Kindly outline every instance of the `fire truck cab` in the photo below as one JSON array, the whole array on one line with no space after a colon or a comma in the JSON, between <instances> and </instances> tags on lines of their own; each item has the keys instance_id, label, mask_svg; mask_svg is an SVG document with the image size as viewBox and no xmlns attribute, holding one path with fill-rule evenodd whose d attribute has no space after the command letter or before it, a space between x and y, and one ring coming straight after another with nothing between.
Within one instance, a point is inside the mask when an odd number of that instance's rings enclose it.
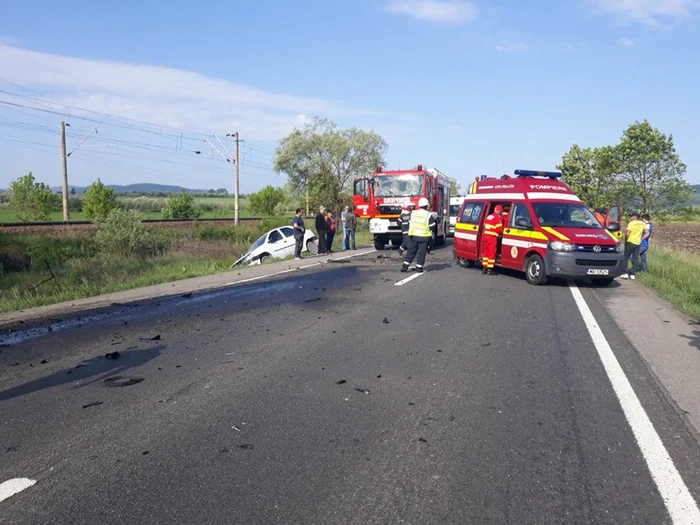
<instances>
[{"instance_id":1,"label":"fire truck cab","mask_svg":"<svg viewBox=\"0 0 700 525\"><path fill-rule=\"evenodd\" d=\"M503 234L499 241L496 266L525 272L527 281L534 285L544 285L550 277L587 278L597 285L607 286L627 269L623 244L619 241L620 223L611 219L620 217L619 206L608 210L604 227L587 207L560 178L562 173L525 170L515 170L516 177L484 178L473 184L461 208L455 228L453 254L461 266L468 267L482 260L482 236L484 219L499 205L503 206Z\"/></svg>"}]
</instances>

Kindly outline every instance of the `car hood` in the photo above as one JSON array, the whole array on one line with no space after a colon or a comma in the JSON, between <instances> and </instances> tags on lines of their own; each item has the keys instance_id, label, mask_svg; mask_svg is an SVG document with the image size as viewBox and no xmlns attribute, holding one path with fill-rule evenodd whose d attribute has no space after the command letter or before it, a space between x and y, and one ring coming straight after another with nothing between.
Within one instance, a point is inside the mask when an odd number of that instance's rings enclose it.
<instances>
[{"instance_id":1,"label":"car hood","mask_svg":"<svg viewBox=\"0 0 700 525\"><path fill-rule=\"evenodd\" d=\"M611 235L607 230L601 229L561 227L542 227L543 231L551 241L562 241L580 244L597 244L602 246L618 244L618 240Z\"/></svg>"}]
</instances>

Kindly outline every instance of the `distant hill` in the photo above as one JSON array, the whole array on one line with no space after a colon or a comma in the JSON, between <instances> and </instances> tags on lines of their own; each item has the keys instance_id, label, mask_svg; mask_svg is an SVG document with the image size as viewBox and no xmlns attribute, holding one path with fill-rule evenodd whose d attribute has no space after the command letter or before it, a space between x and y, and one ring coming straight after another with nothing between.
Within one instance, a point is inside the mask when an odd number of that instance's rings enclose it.
<instances>
[{"instance_id":1,"label":"distant hill","mask_svg":"<svg viewBox=\"0 0 700 525\"><path fill-rule=\"evenodd\" d=\"M691 197L688 203L690 205L696 206L700 206L700 184L696 184L698 185L692 185L692 186L695 191L695 192Z\"/></svg>"},{"instance_id":2,"label":"distant hill","mask_svg":"<svg viewBox=\"0 0 700 525\"><path fill-rule=\"evenodd\" d=\"M161 194L178 193L182 191L195 194L207 193L210 190L184 188L180 186L156 184L154 183L139 183L128 185L107 185L114 190L117 194L129 194L133 193L142 194ZM74 188L77 194L81 194L85 193L89 187L69 186L69 192ZM56 192L62 192L62 187L59 186L50 188Z\"/></svg>"}]
</instances>

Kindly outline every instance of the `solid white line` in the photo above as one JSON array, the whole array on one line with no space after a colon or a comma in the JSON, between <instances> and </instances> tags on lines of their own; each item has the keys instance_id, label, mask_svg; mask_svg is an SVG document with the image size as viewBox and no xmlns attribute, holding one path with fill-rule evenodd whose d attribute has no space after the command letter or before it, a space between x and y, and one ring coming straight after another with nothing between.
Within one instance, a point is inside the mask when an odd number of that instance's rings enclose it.
<instances>
[{"instance_id":1,"label":"solid white line","mask_svg":"<svg viewBox=\"0 0 700 525\"><path fill-rule=\"evenodd\" d=\"M342 257L331 259L332 260L344 260L350 258L364 255L372 253L378 251L376 250L371 250L365 252L357 253Z\"/></svg>"},{"instance_id":2,"label":"solid white line","mask_svg":"<svg viewBox=\"0 0 700 525\"><path fill-rule=\"evenodd\" d=\"M642 453L674 525L700 525L700 510L698 506L675 466L667 450L640 402L605 337L578 288L574 283L570 283L569 287L617 397Z\"/></svg>"},{"instance_id":3,"label":"solid white line","mask_svg":"<svg viewBox=\"0 0 700 525\"><path fill-rule=\"evenodd\" d=\"M315 263L308 265L299 267L300 271L302 269L307 269L312 267L319 266L322 264L320 263Z\"/></svg>"},{"instance_id":4,"label":"solid white line","mask_svg":"<svg viewBox=\"0 0 700 525\"><path fill-rule=\"evenodd\" d=\"M32 486L36 483L36 480L32 480L27 478L16 478L4 482L0 484L0 502Z\"/></svg>"},{"instance_id":5,"label":"solid white line","mask_svg":"<svg viewBox=\"0 0 700 525\"><path fill-rule=\"evenodd\" d=\"M412 275L396 283L395 282L395 286L401 286L419 277L425 273L426 272L417 272Z\"/></svg>"}]
</instances>

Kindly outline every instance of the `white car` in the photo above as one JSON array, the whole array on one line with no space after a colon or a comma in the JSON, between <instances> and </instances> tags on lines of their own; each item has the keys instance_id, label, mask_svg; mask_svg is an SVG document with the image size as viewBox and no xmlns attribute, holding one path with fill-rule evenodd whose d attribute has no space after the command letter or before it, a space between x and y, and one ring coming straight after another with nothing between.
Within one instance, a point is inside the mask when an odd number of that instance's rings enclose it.
<instances>
[{"instance_id":1,"label":"white car","mask_svg":"<svg viewBox=\"0 0 700 525\"><path fill-rule=\"evenodd\" d=\"M294 229L288 225L268 231L251 245L247 252L238 260L234 263L231 267L241 264L246 265L251 265L267 263L273 259L281 259L294 255L295 246ZM304 250L313 254L318 254L318 249L317 238L313 231L306 229L303 244Z\"/></svg>"}]
</instances>

